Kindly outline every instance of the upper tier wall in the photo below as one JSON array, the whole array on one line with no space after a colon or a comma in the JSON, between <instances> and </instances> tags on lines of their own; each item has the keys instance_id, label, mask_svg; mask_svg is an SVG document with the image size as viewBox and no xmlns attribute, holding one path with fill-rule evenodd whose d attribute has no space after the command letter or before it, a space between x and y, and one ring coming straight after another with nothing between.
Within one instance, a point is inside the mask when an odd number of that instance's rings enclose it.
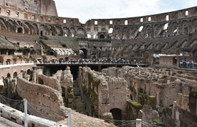
<instances>
[{"instance_id":1,"label":"upper tier wall","mask_svg":"<svg viewBox=\"0 0 197 127\"><path fill-rule=\"evenodd\" d=\"M87 26L108 25L126 25L146 23L157 22L168 21L185 18L197 16L197 6L194 7L185 9L171 12L161 13L163 14L150 15L138 17L123 18L107 19L92 19L87 21L86 24ZM82 24L80 23L78 18L70 18L54 16L44 15L36 13L26 12L28 11L20 10L15 8L2 6L0 4L0 16L3 16L16 19L32 21L44 23L58 24L73 25L78 25ZM46 14L48 13L44 13L42 14Z\"/></svg>"},{"instance_id":2,"label":"upper tier wall","mask_svg":"<svg viewBox=\"0 0 197 127\"><path fill-rule=\"evenodd\" d=\"M128 25L145 23L158 22L169 21L179 19L191 17L197 16L197 6L195 7L189 8L181 10L170 12L163 13L159 14L143 16L136 17L122 18L106 19L92 19L86 22L86 25L118 25Z\"/></svg>"},{"instance_id":3,"label":"upper tier wall","mask_svg":"<svg viewBox=\"0 0 197 127\"><path fill-rule=\"evenodd\" d=\"M2 6L0 4L0 16L6 17L19 20L33 21L34 22L43 23L56 24L73 25L73 24L78 25L76 24L80 25L79 20L76 18L66 18L55 16L43 15L35 13L27 12L28 11L19 10L14 8Z\"/></svg>"}]
</instances>

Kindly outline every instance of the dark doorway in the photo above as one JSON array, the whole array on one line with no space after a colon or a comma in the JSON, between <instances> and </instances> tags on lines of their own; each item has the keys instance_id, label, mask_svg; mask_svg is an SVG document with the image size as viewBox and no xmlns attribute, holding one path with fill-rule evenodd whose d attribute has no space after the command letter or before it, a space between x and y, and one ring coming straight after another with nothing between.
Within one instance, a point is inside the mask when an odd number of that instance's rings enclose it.
<instances>
[{"instance_id":1,"label":"dark doorway","mask_svg":"<svg viewBox=\"0 0 197 127\"><path fill-rule=\"evenodd\" d=\"M88 50L84 48L80 50L84 51L83 52L83 55L82 53L81 57L86 59L87 57Z\"/></svg>"},{"instance_id":2,"label":"dark doorway","mask_svg":"<svg viewBox=\"0 0 197 127\"><path fill-rule=\"evenodd\" d=\"M23 33L23 30L20 26L18 29L18 33Z\"/></svg>"},{"instance_id":3,"label":"dark doorway","mask_svg":"<svg viewBox=\"0 0 197 127\"><path fill-rule=\"evenodd\" d=\"M38 80L39 85L40 84L44 84L44 82L40 77Z\"/></svg>"},{"instance_id":4,"label":"dark doorway","mask_svg":"<svg viewBox=\"0 0 197 127\"><path fill-rule=\"evenodd\" d=\"M177 60L174 56L173 59L173 65L177 65Z\"/></svg>"},{"instance_id":5,"label":"dark doorway","mask_svg":"<svg viewBox=\"0 0 197 127\"><path fill-rule=\"evenodd\" d=\"M60 87L62 88L62 97L65 97L65 88L64 87Z\"/></svg>"},{"instance_id":6,"label":"dark doorway","mask_svg":"<svg viewBox=\"0 0 197 127\"><path fill-rule=\"evenodd\" d=\"M43 35L43 31L40 31L40 35L42 38Z\"/></svg>"},{"instance_id":7,"label":"dark doorway","mask_svg":"<svg viewBox=\"0 0 197 127\"><path fill-rule=\"evenodd\" d=\"M104 39L106 37L103 35L104 34L100 35L100 39Z\"/></svg>"},{"instance_id":8,"label":"dark doorway","mask_svg":"<svg viewBox=\"0 0 197 127\"><path fill-rule=\"evenodd\" d=\"M109 111L112 113L114 121L115 120L121 120L122 118L122 114L120 109L116 108L112 109Z\"/></svg>"}]
</instances>

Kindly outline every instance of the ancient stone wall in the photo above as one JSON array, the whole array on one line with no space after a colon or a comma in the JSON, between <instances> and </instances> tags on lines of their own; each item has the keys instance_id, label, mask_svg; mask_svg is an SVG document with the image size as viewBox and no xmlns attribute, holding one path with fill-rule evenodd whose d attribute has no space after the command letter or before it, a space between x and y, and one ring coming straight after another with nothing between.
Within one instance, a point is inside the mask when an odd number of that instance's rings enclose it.
<instances>
[{"instance_id":1,"label":"ancient stone wall","mask_svg":"<svg viewBox=\"0 0 197 127\"><path fill-rule=\"evenodd\" d=\"M27 80L20 78L18 78L17 87L17 91L20 96L27 99L30 106L29 105L28 111L32 114L55 121L57 121L65 119L66 115L66 109L63 102L62 97L60 92L50 87L44 85L28 82Z\"/></svg>"},{"instance_id":2,"label":"ancient stone wall","mask_svg":"<svg viewBox=\"0 0 197 127\"><path fill-rule=\"evenodd\" d=\"M37 75L37 76L36 80L37 78L37 83L40 84L50 87L55 90L59 91L61 94L62 89L61 91L61 86L57 79L46 76L42 74Z\"/></svg>"},{"instance_id":3,"label":"ancient stone wall","mask_svg":"<svg viewBox=\"0 0 197 127\"><path fill-rule=\"evenodd\" d=\"M5 6L13 9L26 11L28 12L44 15L57 16L57 12L55 2L52 0L1 0L0 4L1 6Z\"/></svg>"},{"instance_id":4,"label":"ancient stone wall","mask_svg":"<svg viewBox=\"0 0 197 127\"><path fill-rule=\"evenodd\" d=\"M128 110L129 114L127 117L131 119L135 118L134 115L138 115L139 118L141 114L143 119L143 120L147 122L163 121L166 126L180 126L181 122L183 127L185 124L190 125L189 120L192 124L192 120L188 119L182 115L178 115L183 111L184 111L186 115L191 114L190 108L191 110L192 108L194 116L196 116L196 101L195 97L196 85L196 77L195 79L196 72L195 70L191 71L181 70L176 70L164 68L157 69L155 68L142 68L124 67L122 68L111 68L103 69L102 72L109 76L118 77L122 78L126 80L130 91L128 91L130 98L128 105ZM141 113L137 114L133 110L133 108L140 108L140 103L142 107ZM190 107L189 105L195 105ZM178 118L181 117L181 119Z\"/></svg>"},{"instance_id":5,"label":"ancient stone wall","mask_svg":"<svg viewBox=\"0 0 197 127\"><path fill-rule=\"evenodd\" d=\"M126 105L127 101L126 101L128 96L127 91L127 85L125 80L120 78L117 78L106 76L102 73L97 72L93 71L89 68L85 67L81 68L80 68L79 72L80 78L79 76L78 83L80 84L81 90L83 94L83 99L87 101L87 103L86 107L89 111L90 115L96 116L103 117L103 114L110 112L110 110L115 109L120 109L122 113L122 117L124 117L125 113Z\"/></svg>"}]
</instances>

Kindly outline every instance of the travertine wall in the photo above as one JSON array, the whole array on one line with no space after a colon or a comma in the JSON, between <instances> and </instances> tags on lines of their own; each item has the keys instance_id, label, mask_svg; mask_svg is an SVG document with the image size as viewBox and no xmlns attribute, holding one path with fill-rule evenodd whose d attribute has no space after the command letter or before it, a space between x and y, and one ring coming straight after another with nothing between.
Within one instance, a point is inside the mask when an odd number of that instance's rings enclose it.
<instances>
[{"instance_id":1,"label":"travertine wall","mask_svg":"<svg viewBox=\"0 0 197 127\"><path fill-rule=\"evenodd\" d=\"M58 16L57 13L55 2L52 0L1 0L0 3L0 5L4 6L18 10L21 10L29 12L43 15Z\"/></svg>"}]
</instances>

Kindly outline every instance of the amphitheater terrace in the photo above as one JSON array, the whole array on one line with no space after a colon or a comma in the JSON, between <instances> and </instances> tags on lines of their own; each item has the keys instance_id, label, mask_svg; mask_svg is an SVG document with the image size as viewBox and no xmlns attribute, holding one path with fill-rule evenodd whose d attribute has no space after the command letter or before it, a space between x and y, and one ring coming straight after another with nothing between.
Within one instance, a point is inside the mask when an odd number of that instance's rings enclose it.
<instances>
[{"instance_id":1,"label":"amphitheater terrace","mask_svg":"<svg viewBox=\"0 0 197 127\"><path fill-rule=\"evenodd\" d=\"M0 126L19 127L82 127L134 127L139 125L136 119L140 119L143 127L197 127L197 15L197 7L193 7L175 11L152 15L124 18L102 19L90 19L85 23L81 23L78 18L59 17L57 12L56 5L54 0L0 0Z\"/></svg>"}]
</instances>

